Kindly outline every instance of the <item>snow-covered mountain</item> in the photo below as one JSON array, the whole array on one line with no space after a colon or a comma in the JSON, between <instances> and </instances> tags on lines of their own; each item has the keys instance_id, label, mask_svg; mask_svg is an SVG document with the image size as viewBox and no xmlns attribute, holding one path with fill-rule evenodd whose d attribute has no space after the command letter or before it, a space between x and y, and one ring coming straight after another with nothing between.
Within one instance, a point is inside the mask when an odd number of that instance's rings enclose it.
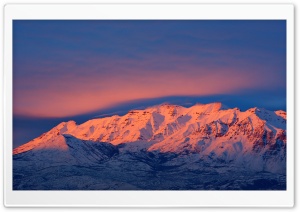
<instances>
[{"instance_id":1,"label":"snow-covered mountain","mask_svg":"<svg viewBox=\"0 0 300 212\"><path fill-rule=\"evenodd\" d=\"M122 116L115 115L110 117L93 119L79 125L73 121L63 122L39 137L13 150L14 160L14 189L39 188L44 182L36 175L36 171L61 167L76 168L80 167L100 169L107 174L102 176L103 172L93 171L96 177L97 186L88 185L85 189L106 189L102 184L109 185L108 189L232 189L251 188L251 180L253 189L261 188L252 181L258 179L257 183L270 184L266 189L282 189L285 185L286 159L286 111L270 111L260 108L252 108L243 112L236 108L230 109L218 103L198 104L188 108L176 105L164 104L141 110L133 110ZM221 185L197 183L190 186L188 182L193 179L202 179L201 173L205 173L209 176L223 175L217 179L228 183ZM45 187L49 189L64 189L50 180ZM184 180L168 176L174 172L184 172ZM28 179L36 180L40 185L24 183L24 176ZM160 181L171 178L171 182L155 185L155 179ZM91 178L90 171L84 172L76 170L85 177ZM82 189L76 183L66 189ZM240 180L241 184L229 183L230 179ZM238 179L231 176L232 172L237 172ZM130 180L127 176L132 176L134 183ZM153 172L156 176L153 183ZM25 169L29 166L31 170ZM263 175L263 178L256 178ZM147 179L152 176L151 180Z\"/></svg>"}]
</instances>

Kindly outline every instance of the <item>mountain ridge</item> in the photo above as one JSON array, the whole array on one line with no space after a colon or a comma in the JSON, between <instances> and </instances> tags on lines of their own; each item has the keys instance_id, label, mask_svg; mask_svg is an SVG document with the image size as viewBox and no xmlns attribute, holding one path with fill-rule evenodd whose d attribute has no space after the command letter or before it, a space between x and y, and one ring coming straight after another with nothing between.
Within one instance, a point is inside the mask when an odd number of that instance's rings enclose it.
<instances>
[{"instance_id":1,"label":"mountain ridge","mask_svg":"<svg viewBox=\"0 0 300 212\"><path fill-rule=\"evenodd\" d=\"M211 104L197 104L188 108L182 106L166 104L147 108L143 110L132 110L122 116L115 115L108 117L93 119L79 125L74 121L62 122L47 132L25 144L13 150L14 168L17 178L23 179L24 172L34 180L39 170L56 170L60 167L76 170L73 174L80 173L90 179L91 175L104 181L109 182L110 188L123 187L150 189L153 182L165 180L158 176L165 176L175 182L156 187L162 189L179 188L186 188L188 182L196 178L203 180L205 175L197 176L204 171L212 179L224 181L225 184L220 187L213 182L214 186L209 189L223 188L232 189L240 189L249 186L257 180L271 180L270 188L285 188L284 183L286 168L286 111L271 111L261 108L251 108L245 111L235 108L224 107L220 102ZM27 188L29 182L16 179L15 188L20 189ZM192 175L185 174L183 181L168 175L177 172L181 173L186 172ZM241 180L242 184L236 184L232 179L232 171L237 172L236 180ZM197 189L206 188L205 184L200 183L191 187ZM130 178L138 180L145 179L151 180L140 184ZM114 179L120 174L120 179L116 182L105 177L110 176ZM274 176L280 176L280 186L272 184L279 179ZM83 167L93 170L86 173L79 167ZM59 185L64 185L49 182L49 188ZM43 184L44 174L42 174L39 183ZM34 182L34 189L42 187ZM76 189L80 188L72 184L69 188ZM155 172L155 178L148 178ZM57 176L64 177L64 173ZM248 180L248 175L253 177ZM230 185L226 182L233 181ZM91 188L96 187L90 184Z\"/></svg>"},{"instance_id":2,"label":"mountain ridge","mask_svg":"<svg viewBox=\"0 0 300 212\"><path fill-rule=\"evenodd\" d=\"M132 110L123 116L114 116L90 120L78 126L74 121L63 122L37 138L13 150L13 154L17 154L36 149L47 148L47 144L51 142L59 148L59 146L52 141L57 137L64 134L69 134L81 140L89 140L95 142L106 142L115 145L140 142L139 148L132 148L138 150L143 149L150 151L169 152L180 153L185 152L198 153L203 156L215 154L222 158L232 159L236 159L237 152L245 156L246 152L260 151L264 151L266 145L273 146L279 142L284 146L286 142L285 126L286 122L284 111L274 112L258 108L251 108L243 112L237 108L229 109L225 109L220 102L210 104L197 104L188 108L176 105L166 104L147 108L144 110ZM65 145L60 145L62 149L67 148Z\"/></svg>"},{"instance_id":3,"label":"mountain ridge","mask_svg":"<svg viewBox=\"0 0 300 212\"><path fill-rule=\"evenodd\" d=\"M188 108L181 106L168 104L164 104L147 108L144 110L132 110L123 116L118 116L114 115L109 117L93 119L89 120L81 125L77 125L75 121L62 122L47 132L27 143L14 149L13 154L17 154L35 148L42 140L47 140L56 135L67 133L80 139L111 143L116 145L127 142L142 141L157 141L158 143L171 138L170 135L176 135L181 128L186 128L182 133L186 137L194 133L200 132L209 134L210 128L215 130L213 135L217 137L226 133L232 126L235 122L251 122L251 127L254 120L256 125L260 123L269 126L275 133L280 129L285 130L286 114L284 111L277 111L273 112L263 109L255 108L251 108L243 112L236 108L231 109L223 107L221 103L212 103L210 104L197 104ZM261 122L270 122L270 124L266 123Z\"/></svg>"}]
</instances>

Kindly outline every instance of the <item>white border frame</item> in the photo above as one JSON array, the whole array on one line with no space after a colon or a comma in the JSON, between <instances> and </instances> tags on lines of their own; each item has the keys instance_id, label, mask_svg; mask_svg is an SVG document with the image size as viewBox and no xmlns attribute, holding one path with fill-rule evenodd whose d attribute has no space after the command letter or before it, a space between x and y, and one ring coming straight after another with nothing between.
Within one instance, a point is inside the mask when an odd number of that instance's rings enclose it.
<instances>
[{"instance_id":1,"label":"white border frame","mask_svg":"<svg viewBox=\"0 0 300 212\"><path fill-rule=\"evenodd\" d=\"M290 4L194 4L6 4L4 10L4 108L4 206L10 207L124 207L216 207L246 206L251 207L293 207L294 203L294 6ZM191 19L216 20L268 20L279 19L286 20L287 32L287 112L288 116L287 121L287 191L281 191L12 191L12 184L12 21L17 19L37 19L41 20L52 19L81 19L85 20L94 19L108 19L113 20L126 19L130 20L141 19L176 19L187 20Z\"/></svg>"}]
</instances>

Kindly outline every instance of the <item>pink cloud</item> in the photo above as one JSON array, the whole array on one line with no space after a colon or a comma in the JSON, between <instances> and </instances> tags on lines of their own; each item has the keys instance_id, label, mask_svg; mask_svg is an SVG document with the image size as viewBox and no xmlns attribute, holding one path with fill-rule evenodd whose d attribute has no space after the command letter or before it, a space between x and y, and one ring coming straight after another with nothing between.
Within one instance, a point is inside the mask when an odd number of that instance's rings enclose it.
<instances>
[{"instance_id":1,"label":"pink cloud","mask_svg":"<svg viewBox=\"0 0 300 212\"><path fill-rule=\"evenodd\" d=\"M76 69L72 72L68 71L67 74L62 71L61 75L47 78L43 78L37 75L29 78L15 79L14 84L19 88L14 91L14 114L21 115L44 117L60 117L71 116L86 113L116 105L126 101L177 95L185 95L189 96L198 95L204 95L223 94L235 92L241 89L252 88L258 86L262 83L258 74L243 71L236 69L218 67L210 71L208 67L197 67L195 64L189 65L191 59L174 57L165 59L171 62L180 61L180 67L172 66L174 69L160 71L158 68L151 71L151 64L159 62L159 58L155 57L140 61L130 60L106 61L102 61L98 68L106 69L100 73L96 72L98 67L94 66L95 70L85 72L84 69ZM74 67L67 64L60 67L72 68ZM95 63L96 58L92 58L90 62ZM51 74L51 69L45 71ZM144 66L148 71L143 71Z\"/></svg>"}]
</instances>

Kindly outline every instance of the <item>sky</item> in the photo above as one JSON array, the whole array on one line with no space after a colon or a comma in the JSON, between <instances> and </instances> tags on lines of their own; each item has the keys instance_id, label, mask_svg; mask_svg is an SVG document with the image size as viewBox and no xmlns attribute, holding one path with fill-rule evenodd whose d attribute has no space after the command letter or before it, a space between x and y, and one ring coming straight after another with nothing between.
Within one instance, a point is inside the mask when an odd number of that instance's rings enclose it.
<instances>
[{"instance_id":1,"label":"sky","mask_svg":"<svg viewBox=\"0 0 300 212\"><path fill-rule=\"evenodd\" d=\"M94 117L102 117L114 114L124 114L131 109L142 108L167 102L173 104L188 106L199 103L221 102L230 107L238 107L243 110L256 106L271 110L286 109L286 22L282 20L172 20L144 20L95 21L65 20L13 20L13 146L16 147L33 139L63 121L74 120L79 124Z\"/></svg>"}]
</instances>

